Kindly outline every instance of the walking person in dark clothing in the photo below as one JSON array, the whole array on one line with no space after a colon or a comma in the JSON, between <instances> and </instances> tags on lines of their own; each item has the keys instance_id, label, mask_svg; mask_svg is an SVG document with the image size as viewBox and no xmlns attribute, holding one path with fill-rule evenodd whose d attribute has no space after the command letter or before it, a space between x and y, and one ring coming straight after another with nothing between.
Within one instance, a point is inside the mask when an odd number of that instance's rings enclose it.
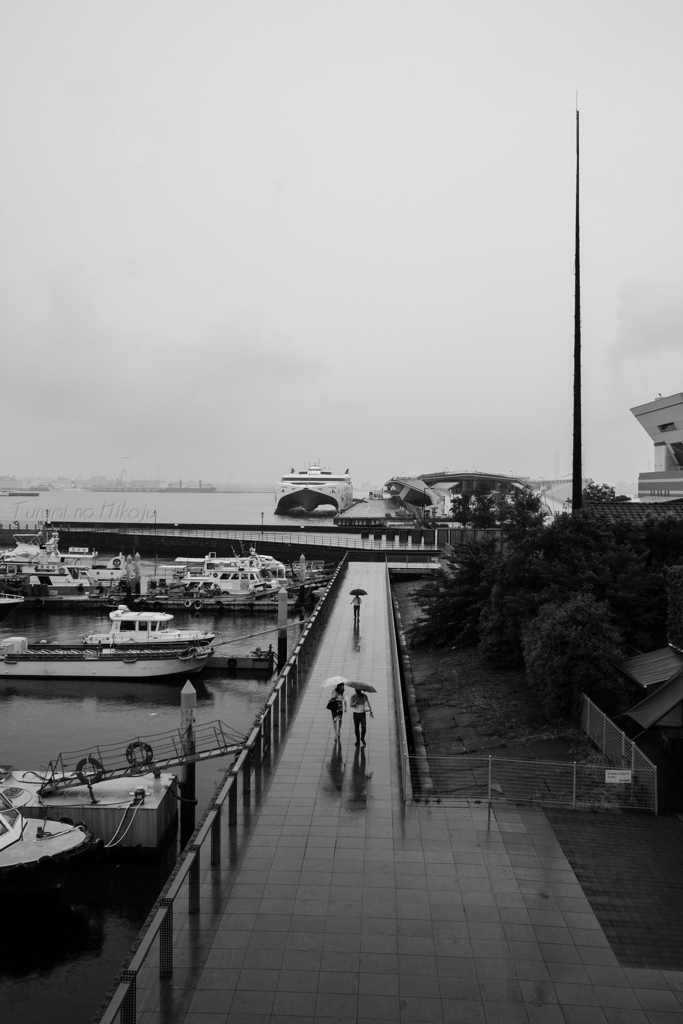
<instances>
[{"instance_id":1,"label":"walking person in dark clothing","mask_svg":"<svg viewBox=\"0 0 683 1024\"><path fill-rule=\"evenodd\" d=\"M335 742L340 739L342 720L343 713L348 710L348 704L347 699L344 695L344 684L340 683L335 688L329 701L327 706L332 713L333 726L335 734Z\"/></svg>"},{"instance_id":2,"label":"walking person in dark clothing","mask_svg":"<svg viewBox=\"0 0 683 1024\"><path fill-rule=\"evenodd\" d=\"M353 713L354 727L356 739L355 745L365 747L366 745L365 738L366 734L367 712L373 719L374 715L369 700L366 693L360 690L356 689L350 701L350 706Z\"/></svg>"},{"instance_id":3,"label":"walking person in dark clothing","mask_svg":"<svg viewBox=\"0 0 683 1024\"><path fill-rule=\"evenodd\" d=\"M359 626L360 608L362 603L361 598L359 594L355 594L352 601L354 621L354 626Z\"/></svg>"}]
</instances>

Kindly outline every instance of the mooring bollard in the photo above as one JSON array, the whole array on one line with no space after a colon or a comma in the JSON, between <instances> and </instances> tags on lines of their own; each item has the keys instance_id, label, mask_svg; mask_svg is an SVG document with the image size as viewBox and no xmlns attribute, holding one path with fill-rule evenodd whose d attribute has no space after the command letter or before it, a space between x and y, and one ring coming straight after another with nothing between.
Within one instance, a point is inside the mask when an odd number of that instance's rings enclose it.
<instances>
[{"instance_id":1,"label":"mooring bollard","mask_svg":"<svg viewBox=\"0 0 683 1024\"><path fill-rule=\"evenodd\" d=\"M201 866L200 861L201 847L194 843L190 845L190 852L194 854L194 858L190 867L189 878L189 914L195 914L200 912L200 870Z\"/></svg>"},{"instance_id":2,"label":"mooring bollard","mask_svg":"<svg viewBox=\"0 0 683 1024\"><path fill-rule=\"evenodd\" d=\"M121 975L121 981L129 984L128 991L121 1005L120 1014L120 1024L136 1024L137 1018L137 996L136 985L137 971L124 970Z\"/></svg>"},{"instance_id":3,"label":"mooring bollard","mask_svg":"<svg viewBox=\"0 0 683 1024\"><path fill-rule=\"evenodd\" d=\"M159 933L160 937L159 954L159 973L161 978L171 977L173 973L173 900L168 898L162 898L160 902L160 906L166 909L166 914L162 922Z\"/></svg>"}]
</instances>

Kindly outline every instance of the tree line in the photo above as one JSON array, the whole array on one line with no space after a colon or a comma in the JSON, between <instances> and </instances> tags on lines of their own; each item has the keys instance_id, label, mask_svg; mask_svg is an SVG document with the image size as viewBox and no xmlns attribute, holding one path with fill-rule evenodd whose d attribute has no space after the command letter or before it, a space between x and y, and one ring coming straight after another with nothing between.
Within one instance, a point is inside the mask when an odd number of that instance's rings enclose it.
<instances>
[{"instance_id":1,"label":"tree line","mask_svg":"<svg viewBox=\"0 0 683 1024\"><path fill-rule=\"evenodd\" d=\"M585 692L609 713L621 711L634 702L613 664L630 654L652 650L667 644L666 572L670 566L683 564L683 520L673 516L648 516L642 525L611 520L600 508L618 499L607 485L591 485L584 493L591 502L590 507L550 518L539 497L525 487L507 495L462 495L459 507L463 524L477 528L499 527L504 539L503 551L494 538L473 542L449 559L448 567L414 593L422 614L409 631L411 644L451 647L476 646L488 662L503 667L525 667L528 684L536 692L549 718L572 717L578 712L581 692Z\"/></svg>"}]
</instances>

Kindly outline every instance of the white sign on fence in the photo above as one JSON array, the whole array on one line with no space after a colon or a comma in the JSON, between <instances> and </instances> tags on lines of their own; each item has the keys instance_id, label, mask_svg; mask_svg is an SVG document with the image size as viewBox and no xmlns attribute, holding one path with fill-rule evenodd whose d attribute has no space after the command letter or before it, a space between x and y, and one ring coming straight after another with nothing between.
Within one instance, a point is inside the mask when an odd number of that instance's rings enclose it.
<instances>
[{"instance_id":1,"label":"white sign on fence","mask_svg":"<svg viewBox=\"0 0 683 1024\"><path fill-rule=\"evenodd\" d=\"M632 774L631 770L605 770L605 783L631 783L632 779Z\"/></svg>"}]
</instances>

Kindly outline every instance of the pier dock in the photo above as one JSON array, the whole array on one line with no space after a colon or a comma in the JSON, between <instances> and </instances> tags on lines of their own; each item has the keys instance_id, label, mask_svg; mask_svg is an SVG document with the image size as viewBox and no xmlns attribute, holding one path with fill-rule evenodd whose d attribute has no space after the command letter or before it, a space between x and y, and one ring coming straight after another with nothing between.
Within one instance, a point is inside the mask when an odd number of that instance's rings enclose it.
<instances>
[{"instance_id":1,"label":"pier dock","mask_svg":"<svg viewBox=\"0 0 683 1024\"><path fill-rule=\"evenodd\" d=\"M348 1024L352 1022L434 1022L438 1024L650 1024L681 1021L682 972L621 968L542 810L496 804L488 829L486 804L463 801L461 806L426 806L404 802L398 753L394 634L384 565L352 561L338 592L290 730L251 797L252 804L239 825L222 824L222 845L231 855L215 867L202 860L198 912L190 915L187 900L175 900L173 977L160 979L157 957L151 954L138 974L138 1020L144 1024ZM366 748L354 746L351 715L344 715L341 746L336 748L322 680L337 673L375 685ZM354 632L349 589L363 587L360 632Z\"/></svg>"}]
</instances>

